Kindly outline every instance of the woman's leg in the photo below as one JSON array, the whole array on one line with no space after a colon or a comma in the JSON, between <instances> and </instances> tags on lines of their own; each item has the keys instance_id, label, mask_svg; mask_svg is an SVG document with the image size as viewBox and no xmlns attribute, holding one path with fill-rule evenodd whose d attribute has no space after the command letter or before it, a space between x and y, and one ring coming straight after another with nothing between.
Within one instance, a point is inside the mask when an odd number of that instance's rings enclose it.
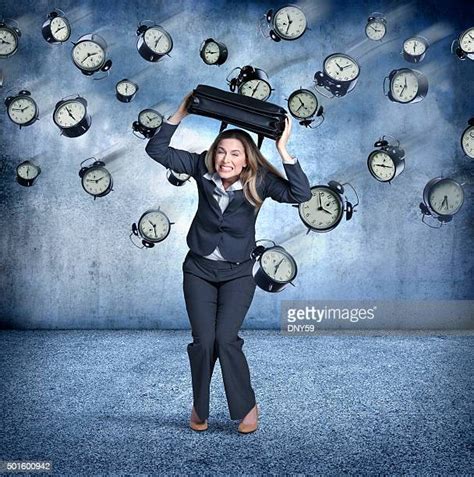
<instances>
[{"instance_id":1,"label":"woman's leg","mask_svg":"<svg viewBox=\"0 0 474 477\"><path fill-rule=\"evenodd\" d=\"M248 364L242 349L244 341L238 333L254 296L256 285L252 276L247 275L220 283L218 294L216 333L216 344L223 377L224 384L231 420L243 419L255 405L255 395L251 385L250 374Z\"/></svg>"},{"instance_id":2,"label":"woman's leg","mask_svg":"<svg viewBox=\"0 0 474 477\"><path fill-rule=\"evenodd\" d=\"M192 274L184 272L183 277L183 288L187 311L192 330L193 342L187 345L187 350L190 362L193 391L194 407L200 419L207 419L209 415L210 382L217 357L217 351L215 347L215 335L217 300L217 285L211 282Z\"/></svg>"}]
</instances>

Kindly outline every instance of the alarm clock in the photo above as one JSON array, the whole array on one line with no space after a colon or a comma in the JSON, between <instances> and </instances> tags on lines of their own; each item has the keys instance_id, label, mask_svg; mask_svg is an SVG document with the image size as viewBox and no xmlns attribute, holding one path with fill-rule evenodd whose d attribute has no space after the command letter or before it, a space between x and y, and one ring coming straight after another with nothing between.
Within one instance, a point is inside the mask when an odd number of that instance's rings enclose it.
<instances>
[{"instance_id":1,"label":"alarm clock","mask_svg":"<svg viewBox=\"0 0 474 477\"><path fill-rule=\"evenodd\" d=\"M202 42L199 50L201 59L208 65L216 65L220 66L225 62L228 56L228 51L226 46L222 43L215 40L210 37Z\"/></svg>"},{"instance_id":2,"label":"alarm clock","mask_svg":"<svg viewBox=\"0 0 474 477\"><path fill-rule=\"evenodd\" d=\"M7 108L7 113L10 120L21 128L31 125L38 119L39 111L37 104L31 96L30 92L26 90L22 90L15 96L10 96L5 99L4 103Z\"/></svg>"},{"instance_id":3,"label":"alarm clock","mask_svg":"<svg viewBox=\"0 0 474 477\"><path fill-rule=\"evenodd\" d=\"M397 140L391 141L386 139L391 136L384 135L378 141L374 143L374 147L378 149L372 151L368 156L367 165L372 177L381 182L387 182L389 183L403 171L405 166L405 159L404 161L405 152L400 146L400 142Z\"/></svg>"},{"instance_id":4,"label":"alarm clock","mask_svg":"<svg viewBox=\"0 0 474 477\"><path fill-rule=\"evenodd\" d=\"M250 65L248 65L241 68L238 67L233 69L229 74L226 79L231 91L233 92L237 89L238 93L247 96L253 97L260 100L265 101L270 97L272 90L269 81L268 75L262 69L256 68ZM239 74L231 79L229 78L235 70L240 70Z\"/></svg>"},{"instance_id":5,"label":"alarm clock","mask_svg":"<svg viewBox=\"0 0 474 477\"><path fill-rule=\"evenodd\" d=\"M419 71L407 68L393 70L389 75L390 76L384 78L383 87L384 93L391 101L405 104L412 103L416 103L424 99L428 91L428 79ZM386 83L387 79L389 83L389 89L386 91Z\"/></svg>"},{"instance_id":6,"label":"alarm clock","mask_svg":"<svg viewBox=\"0 0 474 477\"><path fill-rule=\"evenodd\" d=\"M437 177L430 180L426 185L423 192L423 202L419 204L422 214L422 222L433 228L439 228L445 223L450 222L455 214L459 212L463 204L464 198L464 192L462 186L458 182L450 178ZM433 227L424 220L426 216L430 216L439 221L441 224L437 227Z\"/></svg>"},{"instance_id":7,"label":"alarm clock","mask_svg":"<svg viewBox=\"0 0 474 477\"><path fill-rule=\"evenodd\" d=\"M141 111L138 116L138 120L133 122L132 127L133 132L135 136L139 137L140 139L151 138L162 124L163 122L163 116L157 111L153 109L148 108Z\"/></svg>"},{"instance_id":8,"label":"alarm clock","mask_svg":"<svg viewBox=\"0 0 474 477\"><path fill-rule=\"evenodd\" d=\"M179 173L170 169L167 169L166 175L168 182L175 186L179 186L178 187L183 185L189 180L191 176L185 173Z\"/></svg>"},{"instance_id":9,"label":"alarm clock","mask_svg":"<svg viewBox=\"0 0 474 477\"><path fill-rule=\"evenodd\" d=\"M46 20L42 26L42 35L45 40L49 43L54 44L60 44L66 41L70 38L71 33L71 29L70 24L63 11L59 9L55 9L48 14Z\"/></svg>"},{"instance_id":10,"label":"alarm clock","mask_svg":"<svg viewBox=\"0 0 474 477\"><path fill-rule=\"evenodd\" d=\"M155 244L161 242L167 238L174 223L170 221L166 214L158 208L159 209L150 209L143 213L138 222L138 226L135 222L132 225L132 231L129 237L133 244L138 248L153 248ZM132 234L137 237L141 237L143 246L136 245L132 237Z\"/></svg>"},{"instance_id":11,"label":"alarm clock","mask_svg":"<svg viewBox=\"0 0 474 477\"><path fill-rule=\"evenodd\" d=\"M411 37L405 40L403 44L402 53L405 60L412 63L417 63L421 62L424 58L426 54L429 44L428 40L421 36L414 36L416 37Z\"/></svg>"},{"instance_id":12,"label":"alarm clock","mask_svg":"<svg viewBox=\"0 0 474 477\"><path fill-rule=\"evenodd\" d=\"M464 154L473 159L474 159L474 118L471 118L468 122L468 127L463 131L461 138L461 146Z\"/></svg>"},{"instance_id":13,"label":"alarm clock","mask_svg":"<svg viewBox=\"0 0 474 477\"><path fill-rule=\"evenodd\" d=\"M20 185L28 187L33 185L39 175L41 171L40 167L34 164L32 161L26 160L17 166L16 171L16 180Z\"/></svg>"},{"instance_id":14,"label":"alarm clock","mask_svg":"<svg viewBox=\"0 0 474 477\"><path fill-rule=\"evenodd\" d=\"M298 39L304 34L307 29L307 21L304 12L297 5L285 5L274 11L270 8L260 21L260 31L265 38L270 37L273 41L278 42L282 40L291 41ZM262 26L265 25L269 31L269 33L265 34Z\"/></svg>"},{"instance_id":15,"label":"alarm clock","mask_svg":"<svg viewBox=\"0 0 474 477\"><path fill-rule=\"evenodd\" d=\"M20 36L21 38L21 31L18 22L12 19L2 19L0 22L0 58L6 58L10 57L15 54L18 49L19 41Z\"/></svg>"},{"instance_id":16,"label":"alarm clock","mask_svg":"<svg viewBox=\"0 0 474 477\"><path fill-rule=\"evenodd\" d=\"M282 291L290 284L296 286L291 282L296 278L297 272L297 267L295 259L281 246L274 244L276 243L268 239L274 246L267 247L260 245L256 246L252 251L250 256L255 262L252 269L252 274L255 282L262 290L273 293ZM256 243L263 242L268 240L258 240Z\"/></svg>"},{"instance_id":17,"label":"alarm clock","mask_svg":"<svg viewBox=\"0 0 474 477\"><path fill-rule=\"evenodd\" d=\"M102 197L111 192L113 183L111 174L105 167L105 163L102 161L97 161L93 156L81 162L81 168L79 172L83 189L89 194L93 196L94 200L98 197ZM91 160L95 161L90 166L82 166L85 162Z\"/></svg>"},{"instance_id":18,"label":"alarm clock","mask_svg":"<svg viewBox=\"0 0 474 477\"><path fill-rule=\"evenodd\" d=\"M316 72L314 76L315 89L326 97L340 97L344 96L353 90L358 80L360 73L360 67L355 59L345 54L339 53L334 53L325 58L323 65L323 71ZM327 91L330 95L326 94Z\"/></svg>"},{"instance_id":19,"label":"alarm clock","mask_svg":"<svg viewBox=\"0 0 474 477\"><path fill-rule=\"evenodd\" d=\"M53 114L53 121L60 130L62 135L71 138L78 137L86 133L89 129L91 125L91 117L87 111L87 100L82 97L78 96L76 97L68 97L71 99L64 98L57 103L56 104Z\"/></svg>"},{"instance_id":20,"label":"alarm clock","mask_svg":"<svg viewBox=\"0 0 474 477\"><path fill-rule=\"evenodd\" d=\"M94 77L94 79L102 79L108 76L112 63L111 59L106 59L107 44L104 38L99 35L94 33L81 36L75 44L73 41L72 55L72 59L75 66L86 76L91 76L98 72L103 72L107 74Z\"/></svg>"},{"instance_id":21,"label":"alarm clock","mask_svg":"<svg viewBox=\"0 0 474 477\"><path fill-rule=\"evenodd\" d=\"M327 185L318 185L311 187L312 197L308 201L292 206L298 208L300 218L304 225L308 228L307 234L311 231L319 233L325 233L331 231L339 225L345 213L346 221L351 219L359 202L357 193L353 187L348 183L341 184L335 181L329 181ZM344 185L351 187L357 198L356 204L352 205L344 195Z\"/></svg>"},{"instance_id":22,"label":"alarm clock","mask_svg":"<svg viewBox=\"0 0 474 477\"><path fill-rule=\"evenodd\" d=\"M153 22L146 20L139 23L136 33L138 37L136 47L141 57L150 62L156 62L158 61L170 53L173 47L173 42L171 36L165 29Z\"/></svg>"},{"instance_id":23,"label":"alarm clock","mask_svg":"<svg viewBox=\"0 0 474 477\"><path fill-rule=\"evenodd\" d=\"M122 102L127 103L133 100L139 88L138 84L137 84L130 80L126 79L121 79L123 80L118 81L115 88L116 90L116 98Z\"/></svg>"},{"instance_id":24,"label":"alarm clock","mask_svg":"<svg viewBox=\"0 0 474 477\"><path fill-rule=\"evenodd\" d=\"M374 12L368 17L367 22L365 28L365 33L367 37L371 40L375 41L379 41L383 39L386 34L387 30L387 22L386 18L384 14L378 12Z\"/></svg>"},{"instance_id":25,"label":"alarm clock","mask_svg":"<svg viewBox=\"0 0 474 477\"><path fill-rule=\"evenodd\" d=\"M308 127L318 127L324 120L323 107L318 105L318 100L316 95L311 90L300 88L292 93L288 99L288 108L291 115L295 118L299 120L299 124ZM310 125L315 121L314 117L318 118L318 123L312 126Z\"/></svg>"},{"instance_id":26,"label":"alarm clock","mask_svg":"<svg viewBox=\"0 0 474 477\"><path fill-rule=\"evenodd\" d=\"M460 60L464 60L467 58L474 61L474 27L471 27L461 33L458 39L454 40L451 46L451 50Z\"/></svg>"}]
</instances>

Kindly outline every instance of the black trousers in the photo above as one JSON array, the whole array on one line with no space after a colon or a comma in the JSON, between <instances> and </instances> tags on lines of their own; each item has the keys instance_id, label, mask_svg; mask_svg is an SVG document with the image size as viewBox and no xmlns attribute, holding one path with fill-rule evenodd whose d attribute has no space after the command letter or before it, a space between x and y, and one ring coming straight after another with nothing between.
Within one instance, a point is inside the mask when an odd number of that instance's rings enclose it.
<instances>
[{"instance_id":1,"label":"black trousers","mask_svg":"<svg viewBox=\"0 0 474 477\"><path fill-rule=\"evenodd\" d=\"M255 396L251 383L248 364L242 349L244 341L238 333L254 296L256 285L252 275L253 259L238 263L207 259L189 251L183 263L183 288L187 311L192 330L193 342L187 345L187 352L189 357L192 379L194 406L197 414L203 420L209 417L210 383L216 360L219 358L227 401L231 419L235 420L244 418L256 403Z\"/></svg>"}]
</instances>

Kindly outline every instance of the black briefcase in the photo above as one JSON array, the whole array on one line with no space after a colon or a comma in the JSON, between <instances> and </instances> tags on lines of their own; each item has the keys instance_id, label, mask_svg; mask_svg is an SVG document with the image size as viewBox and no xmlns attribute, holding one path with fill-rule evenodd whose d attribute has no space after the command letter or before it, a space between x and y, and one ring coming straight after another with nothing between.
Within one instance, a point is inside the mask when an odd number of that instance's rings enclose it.
<instances>
[{"instance_id":1,"label":"black briefcase","mask_svg":"<svg viewBox=\"0 0 474 477\"><path fill-rule=\"evenodd\" d=\"M264 137L275 139L279 138L285 127L286 110L280 106L236 93L226 91L213 87L205 85L198 85L194 90L189 102L187 109L188 113L214 118L221 121L221 126L220 131L224 130L229 124L248 130L258 135L258 147L260 148L263 141Z\"/></svg>"}]
</instances>

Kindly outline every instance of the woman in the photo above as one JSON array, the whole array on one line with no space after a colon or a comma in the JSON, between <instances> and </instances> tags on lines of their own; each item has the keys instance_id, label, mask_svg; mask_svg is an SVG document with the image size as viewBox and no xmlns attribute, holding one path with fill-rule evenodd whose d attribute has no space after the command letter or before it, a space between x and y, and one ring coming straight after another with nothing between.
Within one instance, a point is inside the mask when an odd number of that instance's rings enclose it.
<instances>
[{"instance_id":1,"label":"woman","mask_svg":"<svg viewBox=\"0 0 474 477\"><path fill-rule=\"evenodd\" d=\"M256 285L252 275L253 259L249 256L255 245L255 221L264 199L269 196L277 202L298 203L308 201L311 197L310 184L297 159L291 157L286 148L291 129L291 118L287 116L284 130L276 145L289 180L285 179L263 156L248 133L237 129L226 130L219 134L208 151L198 154L169 147L171 137L181 121L188 115L187 107L191 92L183 100L177 111L165 121L160 129L148 142L146 148L147 154L162 165L176 172L190 174L197 183L199 198L198 208L187 236L187 243L190 249L183 264L183 288L187 312L191 324L193 341L187 345L192 377L193 399L190 426L193 430L202 431L208 429L210 383L215 363L219 357L231 420L240 420L238 431L244 434L256 431L258 423L258 411L250 379L248 364L242 349L244 341L238 334L255 292Z\"/></svg>"}]
</instances>

